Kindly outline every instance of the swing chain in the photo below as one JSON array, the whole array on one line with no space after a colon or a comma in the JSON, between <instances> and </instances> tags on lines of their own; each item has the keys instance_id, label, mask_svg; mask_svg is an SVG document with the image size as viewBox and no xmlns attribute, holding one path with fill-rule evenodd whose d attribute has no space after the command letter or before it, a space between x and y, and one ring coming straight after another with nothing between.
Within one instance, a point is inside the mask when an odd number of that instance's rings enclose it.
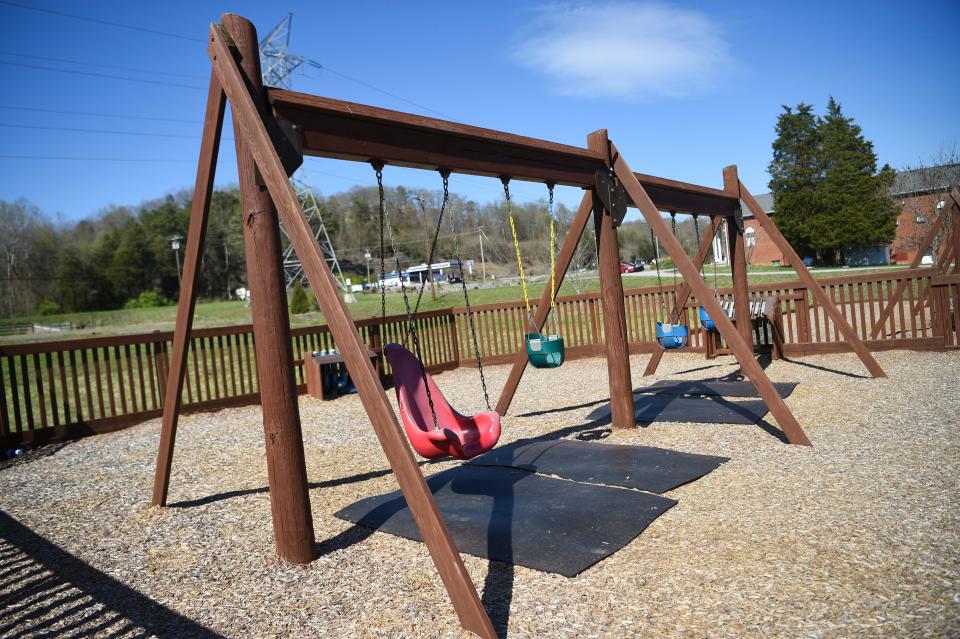
<instances>
[{"instance_id":1,"label":"swing chain","mask_svg":"<svg viewBox=\"0 0 960 639\"><path fill-rule=\"evenodd\" d=\"M381 235L385 226L389 235L393 251L407 318L407 337L412 337L415 353L420 367L421 377L424 385L433 422L434 430L439 431L440 427L431 393L423 360L421 346L416 327L416 316L412 310L406 288L403 284L401 265L399 255L399 248L389 218L386 214L385 192L382 183L382 163L376 162L372 164L377 173L378 182L381 228ZM385 318L385 279L382 283L382 301L384 316ZM383 245L381 242L381 256Z\"/></svg>"},{"instance_id":2,"label":"swing chain","mask_svg":"<svg viewBox=\"0 0 960 639\"><path fill-rule=\"evenodd\" d=\"M517 261L527 317L528 322L535 333L539 333L531 311L527 286L515 223L513 215L512 204L509 187L510 176L501 176L501 181L503 185L508 216Z\"/></svg>"},{"instance_id":3,"label":"swing chain","mask_svg":"<svg viewBox=\"0 0 960 639\"><path fill-rule=\"evenodd\" d=\"M677 294L678 294L677 287L677 265L674 261L673 268L673 309L675 314L677 314L677 310L676 308L678 299ZM677 234L676 214L675 210L670 212L671 220L671 231L675 239Z\"/></svg>"},{"instance_id":4,"label":"swing chain","mask_svg":"<svg viewBox=\"0 0 960 639\"><path fill-rule=\"evenodd\" d=\"M458 265L459 277L464 298L468 325L478 369L486 407L488 411L493 410L491 406L482 363L477 335L468 293L459 243L454 214L451 210L449 218L455 253ZM448 188L446 176L444 176L444 193L446 198Z\"/></svg>"},{"instance_id":5,"label":"swing chain","mask_svg":"<svg viewBox=\"0 0 960 639\"><path fill-rule=\"evenodd\" d=\"M552 318L554 329L556 335L560 335L560 328L556 313L556 305L555 301L557 293L556 286L556 245L555 230L554 207L554 193L555 183L549 180L546 184L548 189L548 216L550 224L550 284L551 288L550 307L550 314Z\"/></svg>"},{"instance_id":6,"label":"swing chain","mask_svg":"<svg viewBox=\"0 0 960 639\"><path fill-rule=\"evenodd\" d=\"M385 216L385 197L382 171L384 164L379 161L372 161L371 164L375 170L379 196L379 231L380 239L379 248L380 276L378 280L381 293L381 315L382 319L386 319L386 308L385 271L384 224Z\"/></svg>"}]
</instances>

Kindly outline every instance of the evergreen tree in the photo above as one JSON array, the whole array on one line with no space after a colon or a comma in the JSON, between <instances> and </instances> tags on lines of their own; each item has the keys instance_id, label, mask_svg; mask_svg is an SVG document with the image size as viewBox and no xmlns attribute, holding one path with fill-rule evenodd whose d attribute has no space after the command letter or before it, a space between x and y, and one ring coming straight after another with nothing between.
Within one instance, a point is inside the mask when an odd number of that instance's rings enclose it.
<instances>
[{"instance_id":1,"label":"evergreen tree","mask_svg":"<svg viewBox=\"0 0 960 639\"><path fill-rule=\"evenodd\" d=\"M831 262L838 263L844 249L860 246L891 243L895 235L898 211L888 191L896 172L886 165L878 173L876 156L872 143L864 138L860 127L843 115L840 104L830 97L826 116L819 121L823 154L823 178L818 186L820 211L811 225L819 240L817 248Z\"/></svg>"},{"instance_id":2,"label":"evergreen tree","mask_svg":"<svg viewBox=\"0 0 960 639\"><path fill-rule=\"evenodd\" d=\"M864 138L861 128L843 114L840 105L831 96L825 117L815 117L812 106L802 103L793 108L785 106L776 126L777 138L773 144L773 159L769 166L777 227L801 255L814 255L819 263L839 263L844 249L888 243L893 240L896 230L897 209L888 192L895 173L888 165L877 171L877 160L872 143Z\"/></svg>"},{"instance_id":3,"label":"evergreen tree","mask_svg":"<svg viewBox=\"0 0 960 639\"><path fill-rule=\"evenodd\" d=\"M310 312L312 309L305 290L299 282L296 282L293 287L289 303L289 312L293 315L301 314Z\"/></svg>"},{"instance_id":4,"label":"evergreen tree","mask_svg":"<svg viewBox=\"0 0 960 639\"><path fill-rule=\"evenodd\" d=\"M811 228L811 222L816 216L819 210L817 187L822 176L821 145L817 119L810 104L800 103L795 109L785 105L776 125L777 138L773 144L773 158L768 168L771 176L769 187L773 195L777 227L802 256L816 246L817 237Z\"/></svg>"}]
</instances>

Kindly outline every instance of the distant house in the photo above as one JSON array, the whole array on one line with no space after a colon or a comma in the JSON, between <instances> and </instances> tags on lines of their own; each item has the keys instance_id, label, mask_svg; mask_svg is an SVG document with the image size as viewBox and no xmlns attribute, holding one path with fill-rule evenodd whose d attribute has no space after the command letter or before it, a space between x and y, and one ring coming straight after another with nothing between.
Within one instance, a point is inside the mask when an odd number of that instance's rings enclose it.
<instances>
[{"instance_id":1,"label":"distant house","mask_svg":"<svg viewBox=\"0 0 960 639\"><path fill-rule=\"evenodd\" d=\"M944 204L951 184L960 180L960 164L949 164L897 173L890 192L901 208L897 223L897 230L893 243L888 246L866 246L847 251L845 257L849 265L871 265L891 263L909 263L914 257L930 225ZM784 256L744 205L745 241L750 264L761 265L789 265ZM718 263L727 263L727 237L725 225L718 234L714 242L714 253L718 258ZM775 220L776 213L771 192L755 196L756 200L767 214Z\"/></svg>"}]
</instances>

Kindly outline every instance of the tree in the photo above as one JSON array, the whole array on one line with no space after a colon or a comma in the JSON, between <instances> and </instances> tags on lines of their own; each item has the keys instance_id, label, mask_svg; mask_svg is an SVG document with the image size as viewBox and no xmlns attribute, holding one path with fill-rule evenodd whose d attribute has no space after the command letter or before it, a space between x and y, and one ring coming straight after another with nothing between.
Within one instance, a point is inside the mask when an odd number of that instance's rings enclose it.
<instances>
[{"instance_id":1,"label":"tree","mask_svg":"<svg viewBox=\"0 0 960 639\"><path fill-rule=\"evenodd\" d=\"M864 138L861 128L843 114L839 103L830 97L826 116L820 120L823 167L822 179L817 187L819 208L811 226L817 240L815 247L820 253L828 251L832 252L828 259L835 263L839 262L843 249L859 246L885 244L893 240L896 230L897 207L888 193L896 173L887 165L877 171L877 159L872 143Z\"/></svg>"},{"instance_id":2,"label":"tree","mask_svg":"<svg viewBox=\"0 0 960 639\"><path fill-rule=\"evenodd\" d=\"M777 227L801 255L809 252L817 240L809 225L820 209L817 199L817 186L821 178L821 143L817 119L810 104L800 103L795 109L785 105L777 121L776 129L777 137L773 144L773 158L768 167L771 179L768 185L773 195Z\"/></svg>"},{"instance_id":3,"label":"tree","mask_svg":"<svg viewBox=\"0 0 960 639\"><path fill-rule=\"evenodd\" d=\"M773 158L769 166L777 225L788 241L803 255L813 254L819 263L839 263L845 249L891 242L895 236L897 209L888 191L896 173L887 165L877 171L877 159L872 143L864 138L861 128L843 114L839 103L831 96L825 117L816 117L810 104L801 103L794 109L786 105L777 122L777 137L773 144Z\"/></svg>"},{"instance_id":4,"label":"tree","mask_svg":"<svg viewBox=\"0 0 960 639\"><path fill-rule=\"evenodd\" d=\"M291 295L289 305L290 314L295 315L307 313L311 311L311 304L303 287L299 281L294 284Z\"/></svg>"}]
</instances>

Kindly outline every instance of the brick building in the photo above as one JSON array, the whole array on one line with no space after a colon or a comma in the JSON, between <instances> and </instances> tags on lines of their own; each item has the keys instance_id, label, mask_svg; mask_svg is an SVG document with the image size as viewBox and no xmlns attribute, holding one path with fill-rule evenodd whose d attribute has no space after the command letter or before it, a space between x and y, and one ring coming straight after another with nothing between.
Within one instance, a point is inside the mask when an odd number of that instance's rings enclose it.
<instances>
[{"instance_id":1,"label":"brick building","mask_svg":"<svg viewBox=\"0 0 960 639\"><path fill-rule=\"evenodd\" d=\"M895 239L889 247L864 247L852 256L857 264L896 263L910 263L932 222L939 213L951 184L960 180L960 164L949 164L934 167L898 172L890 192L901 208L898 219ZM744 206L745 237L750 265L789 265L781 252ZM726 263L726 230L724 226L718 234L714 244L714 252L720 263ZM767 214L776 222L772 193L765 193L755 198Z\"/></svg>"}]
</instances>

